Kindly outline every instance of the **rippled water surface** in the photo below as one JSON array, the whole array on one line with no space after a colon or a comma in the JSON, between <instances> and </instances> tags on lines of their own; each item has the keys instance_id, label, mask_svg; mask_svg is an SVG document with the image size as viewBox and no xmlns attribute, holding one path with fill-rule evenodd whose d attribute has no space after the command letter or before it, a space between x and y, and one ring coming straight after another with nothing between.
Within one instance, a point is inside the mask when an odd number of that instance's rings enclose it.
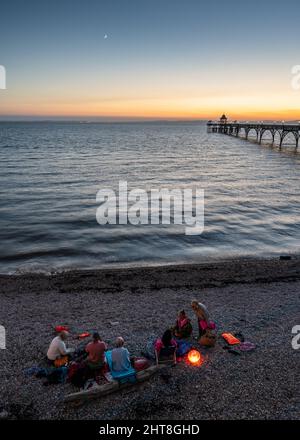
<instances>
[{"instance_id":1,"label":"rippled water surface","mask_svg":"<svg viewBox=\"0 0 300 440\"><path fill-rule=\"evenodd\" d=\"M31 270L50 270L68 268L93 268L117 263L144 264L201 261L211 258L225 258L239 256L271 256L281 253L298 253L300 243L300 154L296 153L292 145L286 145L280 152L277 148L223 135L207 133L204 123L165 123L109 124L41 123L0 123L0 272ZM96 221L96 192L103 187L117 189L119 180L127 180L129 189L174 188L198 187L205 189L205 231L200 236L186 236L181 225L122 225L100 226Z\"/></svg>"}]
</instances>

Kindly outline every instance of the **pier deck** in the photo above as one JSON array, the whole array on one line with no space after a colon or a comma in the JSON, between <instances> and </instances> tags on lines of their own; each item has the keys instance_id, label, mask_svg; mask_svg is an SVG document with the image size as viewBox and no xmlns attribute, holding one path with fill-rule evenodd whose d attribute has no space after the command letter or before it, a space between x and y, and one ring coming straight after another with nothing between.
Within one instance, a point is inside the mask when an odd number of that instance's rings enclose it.
<instances>
[{"instance_id":1,"label":"pier deck","mask_svg":"<svg viewBox=\"0 0 300 440\"><path fill-rule=\"evenodd\" d=\"M267 131L271 134L272 138L272 145L275 141L275 136L277 132L279 136L279 147L281 148L284 140L287 135L291 133L295 139L295 145L296 149L298 148L300 135L300 124L271 123L259 123L253 122L249 123L241 122L233 121L235 122L227 122L226 118L221 118L220 121L208 121L207 126L208 132L214 132L221 133L237 137L243 135L244 139L248 139L250 131L254 131L256 135L256 142L261 143L264 135Z\"/></svg>"}]
</instances>

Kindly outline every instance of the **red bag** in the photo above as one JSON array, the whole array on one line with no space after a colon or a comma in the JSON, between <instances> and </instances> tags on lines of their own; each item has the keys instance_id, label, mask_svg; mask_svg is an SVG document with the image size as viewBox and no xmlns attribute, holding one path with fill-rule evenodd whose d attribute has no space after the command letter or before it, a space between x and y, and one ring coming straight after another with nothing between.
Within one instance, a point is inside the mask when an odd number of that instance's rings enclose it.
<instances>
[{"instance_id":1,"label":"red bag","mask_svg":"<svg viewBox=\"0 0 300 440\"><path fill-rule=\"evenodd\" d=\"M147 359L143 357L138 357L134 359L134 369L137 371L141 371L147 368L150 364L148 360L149 359Z\"/></svg>"}]
</instances>

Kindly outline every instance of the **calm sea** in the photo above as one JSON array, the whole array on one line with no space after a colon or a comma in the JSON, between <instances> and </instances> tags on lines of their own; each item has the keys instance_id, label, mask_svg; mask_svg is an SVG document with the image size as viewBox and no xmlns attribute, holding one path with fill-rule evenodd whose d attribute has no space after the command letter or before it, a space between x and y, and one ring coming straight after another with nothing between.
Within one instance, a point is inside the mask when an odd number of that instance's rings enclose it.
<instances>
[{"instance_id":1,"label":"calm sea","mask_svg":"<svg viewBox=\"0 0 300 440\"><path fill-rule=\"evenodd\" d=\"M131 123L125 124L83 123L14 123L2 122L0 126L0 272L49 271L76 268L92 268L117 264L127 265L158 264L204 261L209 259L242 256L272 256L283 253L300 253L300 153L295 153L293 145L286 145L281 151L267 144L260 145L220 134L208 134L204 123ZM96 194L99 189L109 187L117 190L119 180L127 180L129 189L174 188L203 188L205 192L205 231L200 236L186 236L181 225L122 225L100 226L96 220Z\"/></svg>"}]
</instances>

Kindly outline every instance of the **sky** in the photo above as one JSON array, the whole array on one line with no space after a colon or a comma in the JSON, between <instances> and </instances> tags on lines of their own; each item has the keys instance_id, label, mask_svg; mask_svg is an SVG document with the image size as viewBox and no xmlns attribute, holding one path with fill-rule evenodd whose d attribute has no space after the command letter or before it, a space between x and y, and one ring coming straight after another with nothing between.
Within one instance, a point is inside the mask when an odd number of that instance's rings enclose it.
<instances>
[{"instance_id":1,"label":"sky","mask_svg":"<svg viewBox=\"0 0 300 440\"><path fill-rule=\"evenodd\" d=\"M0 64L6 68L6 90L0 90L0 119L75 119L100 120L175 119L207 119L219 117L224 111L231 119L257 119L300 120L300 91L292 88L292 67L300 64L300 4L299 0L280 2L265 0L247 2L232 0L225 1L177 0L43 0L11 1L3 0L0 9Z\"/></svg>"}]
</instances>

